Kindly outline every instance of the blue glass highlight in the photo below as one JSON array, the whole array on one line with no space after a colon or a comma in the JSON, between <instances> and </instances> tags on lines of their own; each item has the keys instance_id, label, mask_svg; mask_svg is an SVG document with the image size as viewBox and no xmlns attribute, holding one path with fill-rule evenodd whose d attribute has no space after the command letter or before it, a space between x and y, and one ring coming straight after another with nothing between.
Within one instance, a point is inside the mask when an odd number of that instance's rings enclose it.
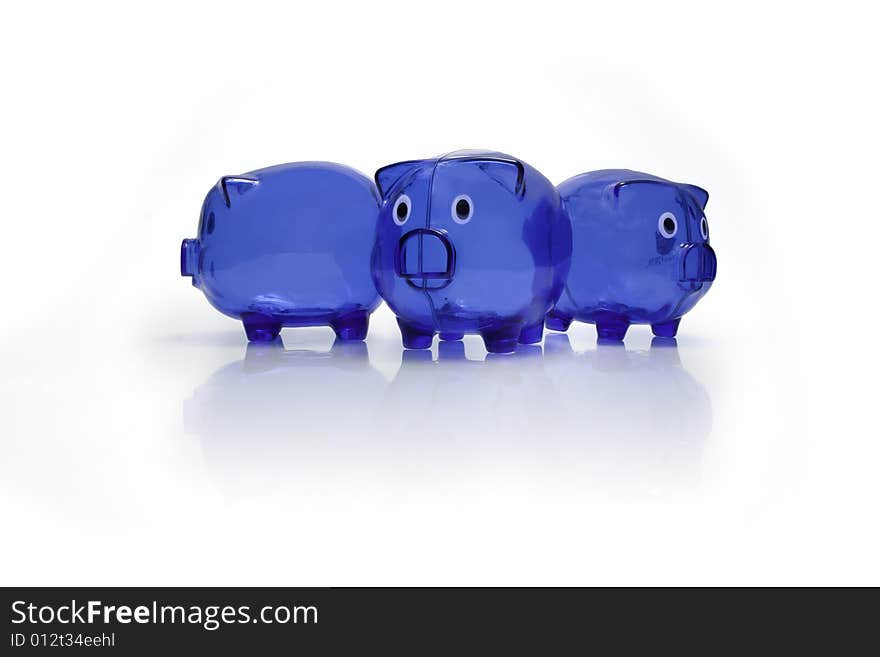
<instances>
[{"instance_id":1,"label":"blue glass highlight","mask_svg":"<svg viewBox=\"0 0 880 657\"><path fill-rule=\"evenodd\" d=\"M562 295L546 319L546 328L565 332L573 320L596 324L599 340L622 341L630 324L650 324L656 337L670 338L676 335L681 318L707 293L716 276L717 258L709 242L709 225L704 212L709 193L693 185L674 183L653 175L627 170L602 170L575 176L559 185L558 190L572 226L573 254L569 275Z\"/></svg>"},{"instance_id":2,"label":"blue glass highlight","mask_svg":"<svg viewBox=\"0 0 880 657\"><path fill-rule=\"evenodd\" d=\"M411 349L428 348L437 332L442 340L457 341L465 334L480 333L490 353L514 352L517 343L535 343L542 339L544 317L561 294L571 258L571 227L554 186L534 168L512 156L492 151L459 151L436 158L402 162L379 169L374 176L382 198L372 262L372 273L376 287L398 319L404 346Z\"/></svg>"},{"instance_id":3,"label":"blue glass highlight","mask_svg":"<svg viewBox=\"0 0 880 657\"><path fill-rule=\"evenodd\" d=\"M238 176L225 176L209 191L202 206L197 239L184 239L181 248L181 275L191 277L193 285L201 289L210 303L219 311L242 321L249 340L267 342L276 338L283 326L331 326L340 340L362 340L366 336L370 314L381 302L370 275L370 258L379 204L378 190L370 179L353 169L329 162L300 162L269 167Z\"/></svg>"}]
</instances>

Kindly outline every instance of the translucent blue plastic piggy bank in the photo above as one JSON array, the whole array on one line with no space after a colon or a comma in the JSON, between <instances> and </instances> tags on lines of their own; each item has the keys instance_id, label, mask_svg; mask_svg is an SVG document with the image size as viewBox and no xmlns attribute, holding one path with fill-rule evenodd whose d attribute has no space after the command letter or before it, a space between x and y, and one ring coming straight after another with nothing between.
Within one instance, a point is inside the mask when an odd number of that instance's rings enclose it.
<instances>
[{"instance_id":1,"label":"translucent blue plastic piggy bank","mask_svg":"<svg viewBox=\"0 0 880 657\"><path fill-rule=\"evenodd\" d=\"M242 320L248 339L255 341L272 341L284 326L331 326L341 340L362 340L367 334L369 315L380 302L370 274L370 257L379 204L378 194L373 182L359 172L341 165L323 162L304 162L274 166L238 176L223 177L208 193L202 208L197 239L184 239L181 252L181 274L192 277L192 284L202 290L211 304L225 314Z\"/></svg>"},{"instance_id":2,"label":"translucent blue plastic piggy bank","mask_svg":"<svg viewBox=\"0 0 880 657\"><path fill-rule=\"evenodd\" d=\"M566 331L573 319L596 324L599 339L622 340L630 324L651 324L655 336L675 337L681 319L707 292L716 276L716 255L709 243L709 227L704 211L709 194L699 187L671 182L652 175L626 170L603 170L575 176L557 187L571 221L573 236L573 253L570 271L562 296L547 317L547 329Z\"/></svg>"},{"instance_id":3,"label":"translucent blue plastic piggy bank","mask_svg":"<svg viewBox=\"0 0 880 657\"><path fill-rule=\"evenodd\" d=\"M571 230L556 189L540 172L511 156L489 151L458 151L438 158L397 163L380 169L375 176L383 201L377 226L372 271L376 286L398 319L405 348L428 348L436 332L445 340L458 340L466 333L480 333L490 353L514 352L517 342L532 343L542 340L543 318L560 295L571 257Z\"/></svg>"}]
</instances>

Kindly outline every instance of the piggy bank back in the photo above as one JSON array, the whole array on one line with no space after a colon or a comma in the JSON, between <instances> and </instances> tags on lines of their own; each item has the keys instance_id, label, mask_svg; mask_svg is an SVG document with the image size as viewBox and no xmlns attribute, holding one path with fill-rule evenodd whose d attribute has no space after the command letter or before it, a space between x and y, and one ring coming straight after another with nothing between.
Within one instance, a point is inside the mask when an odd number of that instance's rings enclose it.
<instances>
[{"instance_id":1,"label":"piggy bank back","mask_svg":"<svg viewBox=\"0 0 880 657\"><path fill-rule=\"evenodd\" d=\"M377 289L397 316L405 348L428 348L436 332L444 340L458 340L466 333L480 333L489 352L502 353L514 351L517 342L532 343L542 339L543 317L560 295L571 257L571 230L554 186L538 171L514 157L491 151L460 151L437 158L397 163L380 169L375 176L382 198L371 270Z\"/></svg>"},{"instance_id":2,"label":"piggy bank back","mask_svg":"<svg viewBox=\"0 0 880 657\"><path fill-rule=\"evenodd\" d=\"M580 175L563 182L558 189L573 230L573 253L570 271L562 296L547 318L547 329L565 331L573 319L596 324L600 339L622 340L630 324L650 324L658 337L674 337L681 319L707 292L715 278L717 261L709 240L709 229L704 210L709 194L697 186L674 183L648 174L625 170L605 170Z\"/></svg>"},{"instance_id":3,"label":"piggy bank back","mask_svg":"<svg viewBox=\"0 0 880 657\"><path fill-rule=\"evenodd\" d=\"M379 200L374 184L367 177L343 165L320 162L303 162L276 166L237 176L225 176L209 191L202 207L197 239L183 240L180 269L220 312L242 320L249 340L266 341L274 339L283 326L331 325L340 339L364 339L370 314L380 302L368 269Z\"/></svg>"}]
</instances>

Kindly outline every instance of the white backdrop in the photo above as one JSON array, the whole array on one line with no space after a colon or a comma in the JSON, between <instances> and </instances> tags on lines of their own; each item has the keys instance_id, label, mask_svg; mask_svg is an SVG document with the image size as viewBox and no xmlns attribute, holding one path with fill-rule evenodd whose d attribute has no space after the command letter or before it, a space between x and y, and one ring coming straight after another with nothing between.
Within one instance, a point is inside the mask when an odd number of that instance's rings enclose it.
<instances>
[{"instance_id":1,"label":"white backdrop","mask_svg":"<svg viewBox=\"0 0 880 657\"><path fill-rule=\"evenodd\" d=\"M5 9L0 31L3 85L0 94L0 172L3 178L0 357L0 523L0 584L90 584L705 584L880 583L876 419L876 288L878 129L876 20L861 3L740 3L723 9L699 2L558 3L546 2L203 3L20 3ZM625 349L597 348L594 328L581 325L511 359L487 359L478 339L465 340L466 354L433 352L434 364L404 359L393 318L385 306L375 315L365 351L332 353L330 329L286 329L284 354L248 352L240 325L216 312L178 271L180 239L194 235L201 200L218 177L291 160L334 159L370 174L382 164L478 146L521 156L556 182L590 169L627 167L704 187L720 275L708 296L683 320L677 351L651 350L649 330L631 329Z\"/></svg>"}]
</instances>

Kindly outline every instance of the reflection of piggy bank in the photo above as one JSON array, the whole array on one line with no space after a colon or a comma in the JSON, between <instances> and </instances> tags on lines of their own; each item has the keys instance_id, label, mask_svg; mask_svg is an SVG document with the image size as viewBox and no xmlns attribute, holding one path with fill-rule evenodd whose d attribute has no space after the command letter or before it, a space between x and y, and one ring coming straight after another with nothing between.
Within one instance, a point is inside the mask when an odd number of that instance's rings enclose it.
<instances>
[{"instance_id":1,"label":"reflection of piggy bank","mask_svg":"<svg viewBox=\"0 0 880 657\"><path fill-rule=\"evenodd\" d=\"M220 367L182 404L185 432L198 436L206 467L221 486L259 491L292 482L318 480L328 484L356 473L374 458L369 443L362 440L374 408L379 404L386 384L385 379L370 363L367 342L335 341L331 349L285 349L279 337L271 343L249 343L245 358ZM339 399L345 399L346 413L339 413Z\"/></svg>"},{"instance_id":2,"label":"reflection of piggy bank","mask_svg":"<svg viewBox=\"0 0 880 657\"><path fill-rule=\"evenodd\" d=\"M630 323L650 324L656 336L675 337L680 320L708 290L716 274L716 256L709 244L708 224L704 212L709 193L695 186L675 183L650 175L626 170L605 170L575 176L557 187L572 224L573 258L565 289L556 306L548 315L546 324L549 329L565 331L573 319L596 324L599 338L622 340Z\"/></svg>"},{"instance_id":3,"label":"reflection of piggy bank","mask_svg":"<svg viewBox=\"0 0 880 657\"><path fill-rule=\"evenodd\" d=\"M532 500L559 486L574 493L591 491L628 497L669 492L692 486L700 477L705 446L712 429L711 401L705 388L684 367L674 339L655 337L649 350L629 351L621 343L597 345L592 351L574 351L567 334L546 334L543 345L520 346L513 355L487 355L484 360L473 360L466 355L464 342L440 342L434 361L432 351L404 351L400 368L389 385L371 425L381 427L383 450L395 480L448 493L451 488L463 489L470 478L486 491L513 485L527 486Z\"/></svg>"},{"instance_id":4,"label":"reflection of piggy bank","mask_svg":"<svg viewBox=\"0 0 880 657\"><path fill-rule=\"evenodd\" d=\"M384 201L377 227L371 272L380 293L397 316L406 348L427 348L438 331L442 340L458 340L466 333L480 333L489 352L512 352L519 343L540 342L543 330L543 317L560 295L571 256L571 232L558 195L551 183L535 169L511 156L489 151L460 151L439 158L398 163L378 170L375 178Z\"/></svg>"},{"instance_id":5,"label":"reflection of piggy bank","mask_svg":"<svg viewBox=\"0 0 880 657\"><path fill-rule=\"evenodd\" d=\"M552 400L553 392L544 374L541 347L537 345L522 345L511 355L489 354L482 361L467 358L464 341L445 341L438 344L436 361L429 350L403 352L401 365L386 393L385 402L379 410L378 422L386 433L400 445L395 450L412 449L414 455L453 444L467 445L474 453L483 451L482 446L497 442L513 443L522 438L528 443L547 430L547 418L554 414ZM443 408L455 409L454 413L444 412ZM469 455L464 460L472 462Z\"/></svg>"},{"instance_id":6,"label":"reflection of piggy bank","mask_svg":"<svg viewBox=\"0 0 880 657\"><path fill-rule=\"evenodd\" d=\"M385 398L377 407L373 425L381 427L385 456L395 475L389 479L400 481L408 496L415 487L447 492L467 488L469 480L479 485L484 493L496 486L486 484L492 478L508 483L520 480L526 470L539 479L553 468L547 464L558 452L546 445L557 437L568 440L570 432L555 431L556 415L553 389L544 370L540 345L520 345L513 354L488 354L478 361L466 353L465 341L441 341L437 346L435 361L430 350L407 350L403 352L401 365L385 392Z\"/></svg>"},{"instance_id":7,"label":"reflection of piggy bank","mask_svg":"<svg viewBox=\"0 0 880 657\"><path fill-rule=\"evenodd\" d=\"M648 350L629 351L620 343L598 345L592 351L574 352L567 335L548 334L544 341L545 368L555 390L554 407L558 423L556 429L577 435L589 457L582 460L583 472L605 489L620 489L629 494L668 492L693 485L700 477L705 445L711 433L712 408L707 389L684 367L674 338L654 338Z\"/></svg>"},{"instance_id":8,"label":"reflection of piggy bank","mask_svg":"<svg viewBox=\"0 0 880 657\"><path fill-rule=\"evenodd\" d=\"M239 176L224 176L208 194L202 208L197 239L184 239L181 252L181 274L192 277L193 286L200 287L212 305L228 316L242 319L249 340L268 341L275 338L283 326L313 326L330 325L341 339L364 339L370 314L380 302L370 276L369 261L378 208L378 195L372 182L357 171L334 163L306 162L275 166Z\"/></svg>"}]
</instances>

